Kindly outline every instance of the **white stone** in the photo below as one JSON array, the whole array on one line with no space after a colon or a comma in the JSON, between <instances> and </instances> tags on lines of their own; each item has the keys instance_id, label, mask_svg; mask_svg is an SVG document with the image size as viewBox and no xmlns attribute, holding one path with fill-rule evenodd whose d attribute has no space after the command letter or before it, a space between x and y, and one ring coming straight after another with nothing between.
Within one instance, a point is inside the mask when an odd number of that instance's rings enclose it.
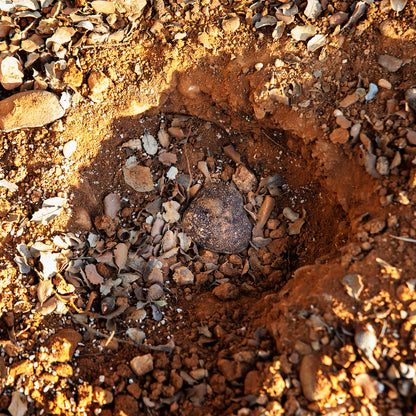
<instances>
[{"instance_id":1,"label":"white stone","mask_svg":"<svg viewBox=\"0 0 416 416\"><path fill-rule=\"evenodd\" d=\"M63 147L63 154L66 159L69 159L77 149L77 143L75 140L71 140L67 142L66 142Z\"/></svg>"},{"instance_id":2,"label":"white stone","mask_svg":"<svg viewBox=\"0 0 416 416\"><path fill-rule=\"evenodd\" d=\"M294 27L291 31L291 35L295 41L305 41L307 40L316 34L316 27L312 25L307 25L301 26L299 25Z\"/></svg>"},{"instance_id":3,"label":"white stone","mask_svg":"<svg viewBox=\"0 0 416 416\"><path fill-rule=\"evenodd\" d=\"M166 176L168 180L172 180L175 179L178 173L178 169L177 168L172 166L168 171L166 174Z\"/></svg>"},{"instance_id":4,"label":"white stone","mask_svg":"<svg viewBox=\"0 0 416 416\"><path fill-rule=\"evenodd\" d=\"M304 14L310 19L315 19L320 15L322 11L322 7L320 1L318 0L308 0L307 5L304 11Z\"/></svg>"},{"instance_id":5,"label":"white stone","mask_svg":"<svg viewBox=\"0 0 416 416\"><path fill-rule=\"evenodd\" d=\"M158 150L158 146L157 142L153 136L147 133L145 133L142 138L143 146L144 149L146 153L150 155L154 155L156 154Z\"/></svg>"},{"instance_id":6,"label":"white stone","mask_svg":"<svg viewBox=\"0 0 416 416\"><path fill-rule=\"evenodd\" d=\"M324 46L326 42L326 36L321 34L317 34L310 39L307 44L307 49L311 52L313 52Z\"/></svg>"}]
</instances>

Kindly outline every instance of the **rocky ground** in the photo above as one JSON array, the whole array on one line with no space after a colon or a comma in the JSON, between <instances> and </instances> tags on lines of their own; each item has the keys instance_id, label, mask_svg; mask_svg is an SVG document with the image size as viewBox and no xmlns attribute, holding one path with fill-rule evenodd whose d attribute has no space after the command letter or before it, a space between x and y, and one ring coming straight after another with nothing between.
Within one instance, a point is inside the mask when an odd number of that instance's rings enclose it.
<instances>
[{"instance_id":1,"label":"rocky ground","mask_svg":"<svg viewBox=\"0 0 416 416\"><path fill-rule=\"evenodd\" d=\"M148 414L215 415L415 415L416 281L414 276L416 176L415 2L403 0L334 1L330 0L232 1L45 1L1 2L0 39L0 224L0 273L1 301L0 340L1 414L126 415Z\"/></svg>"}]
</instances>

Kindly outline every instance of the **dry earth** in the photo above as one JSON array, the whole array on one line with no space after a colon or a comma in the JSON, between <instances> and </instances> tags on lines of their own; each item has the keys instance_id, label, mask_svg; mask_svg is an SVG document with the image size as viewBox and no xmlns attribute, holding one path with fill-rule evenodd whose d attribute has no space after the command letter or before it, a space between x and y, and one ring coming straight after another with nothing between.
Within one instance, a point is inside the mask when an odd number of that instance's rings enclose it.
<instances>
[{"instance_id":1,"label":"dry earth","mask_svg":"<svg viewBox=\"0 0 416 416\"><path fill-rule=\"evenodd\" d=\"M132 12L128 2L92 2L79 0L2 9L2 59L9 55L21 62L16 88L0 90L2 100L21 91L48 89L66 102L65 115L47 126L3 132L0 138L0 269L1 305L0 340L1 414L123 415L156 414L207 415L415 415L416 285L414 270L416 223L413 205L416 201L416 129L415 125L416 9L414 1L214 1L138 2ZM250 245L238 253L214 253L194 244L183 231L181 217L200 187L212 182L235 182L253 227ZM296 38L295 26L314 25L320 47ZM38 220L44 200L59 206ZM35 107L25 109L36 120L43 110ZM323 9L314 19L306 6ZM49 40L60 26L63 38ZM35 47L22 43L30 37Z\"/></svg>"}]
</instances>

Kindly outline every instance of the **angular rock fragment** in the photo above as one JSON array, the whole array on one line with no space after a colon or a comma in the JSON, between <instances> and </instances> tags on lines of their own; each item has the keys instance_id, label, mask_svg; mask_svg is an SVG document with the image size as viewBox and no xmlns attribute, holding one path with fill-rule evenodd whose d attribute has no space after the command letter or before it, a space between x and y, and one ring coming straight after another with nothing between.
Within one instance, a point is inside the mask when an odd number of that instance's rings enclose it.
<instances>
[{"instance_id":1,"label":"angular rock fragment","mask_svg":"<svg viewBox=\"0 0 416 416\"><path fill-rule=\"evenodd\" d=\"M78 344L82 340L82 336L76 331L72 329L62 329L55 334L51 335L48 339L45 344L45 351L38 354L38 361L45 361L50 363L59 362L65 362L71 360L74 353Z\"/></svg>"},{"instance_id":2,"label":"angular rock fragment","mask_svg":"<svg viewBox=\"0 0 416 416\"><path fill-rule=\"evenodd\" d=\"M153 358L151 354L146 354L142 356L137 356L130 361L130 365L132 369L137 376L141 376L153 370Z\"/></svg>"},{"instance_id":3,"label":"angular rock fragment","mask_svg":"<svg viewBox=\"0 0 416 416\"><path fill-rule=\"evenodd\" d=\"M315 26L311 25L307 25L301 26L299 25L294 27L291 31L291 35L295 41L303 41L307 40L316 34L317 29Z\"/></svg>"},{"instance_id":4,"label":"angular rock fragment","mask_svg":"<svg viewBox=\"0 0 416 416\"><path fill-rule=\"evenodd\" d=\"M321 34L317 34L310 39L309 40L307 44L307 48L310 52L314 52L325 45L326 41L326 36Z\"/></svg>"},{"instance_id":5,"label":"angular rock fragment","mask_svg":"<svg viewBox=\"0 0 416 416\"><path fill-rule=\"evenodd\" d=\"M239 165L236 170L235 174L232 177L233 181L241 192L247 193L253 190L257 185L257 179L254 174L247 169L244 165Z\"/></svg>"},{"instance_id":6,"label":"angular rock fragment","mask_svg":"<svg viewBox=\"0 0 416 416\"><path fill-rule=\"evenodd\" d=\"M179 285L184 285L193 284L194 282L194 276L192 272L187 268L185 266L181 266L177 268L176 268L173 276L173 280Z\"/></svg>"},{"instance_id":7,"label":"angular rock fragment","mask_svg":"<svg viewBox=\"0 0 416 416\"><path fill-rule=\"evenodd\" d=\"M37 90L35 91L28 91L19 93L0 101L0 129L6 132L18 129L25 128L40 127L50 123L62 117L65 112L59 102L59 98L51 92Z\"/></svg>"},{"instance_id":8,"label":"angular rock fragment","mask_svg":"<svg viewBox=\"0 0 416 416\"><path fill-rule=\"evenodd\" d=\"M198 244L204 248L211 251L230 254L240 252L246 248L251 236L251 226L243 207L243 199L234 186L223 184L215 184L201 190L197 196L192 202L183 217L183 223L184 231Z\"/></svg>"},{"instance_id":9,"label":"angular rock fragment","mask_svg":"<svg viewBox=\"0 0 416 416\"><path fill-rule=\"evenodd\" d=\"M127 164L123 167L123 172L126 183L138 192L151 192L154 186L153 184L153 180L150 168L136 164L129 164L125 163Z\"/></svg>"},{"instance_id":10,"label":"angular rock fragment","mask_svg":"<svg viewBox=\"0 0 416 416\"><path fill-rule=\"evenodd\" d=\"M348 295L354 298L354 299L358 300L361 293L364 288L364 286L362 276L356 273L352 273L354 274L349 274L345 276L342 280L342 284L343 284Z\"/></svg>"},{"instance_id":11,"label":"angular rock fragment","mask_svg":"<svg viewBox=\"0 0 416 416\"><path fill-rule=\"evenodd\" d=\"M310 19L315 19L320 15L322 11L322 7L320 1L318 0L308 0L307 5L307 6L304 11L304 14Z\"/></svg>"}]
</instances>

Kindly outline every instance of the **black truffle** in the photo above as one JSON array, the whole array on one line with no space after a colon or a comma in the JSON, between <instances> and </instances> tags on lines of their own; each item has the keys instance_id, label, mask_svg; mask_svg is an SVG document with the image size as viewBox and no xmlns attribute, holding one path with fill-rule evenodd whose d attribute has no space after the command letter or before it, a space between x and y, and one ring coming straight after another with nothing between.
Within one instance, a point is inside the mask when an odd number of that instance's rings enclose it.
<instances>
[{"instance_id":1,"label":"black truffle","mask_svg":"<svg viewBox=\"0 0 416 416\"><path fill-rule=\"evenodd\" d=\"M237 253L247 248L251 235L251 225L243 207L243 199L241 195L233 185L221 184L214 184L202 189L197 195L184 214L183 219L183 226L184 230L197 244L206 249L211 251L228 254Z\"/></svg>"}]
</instances>

